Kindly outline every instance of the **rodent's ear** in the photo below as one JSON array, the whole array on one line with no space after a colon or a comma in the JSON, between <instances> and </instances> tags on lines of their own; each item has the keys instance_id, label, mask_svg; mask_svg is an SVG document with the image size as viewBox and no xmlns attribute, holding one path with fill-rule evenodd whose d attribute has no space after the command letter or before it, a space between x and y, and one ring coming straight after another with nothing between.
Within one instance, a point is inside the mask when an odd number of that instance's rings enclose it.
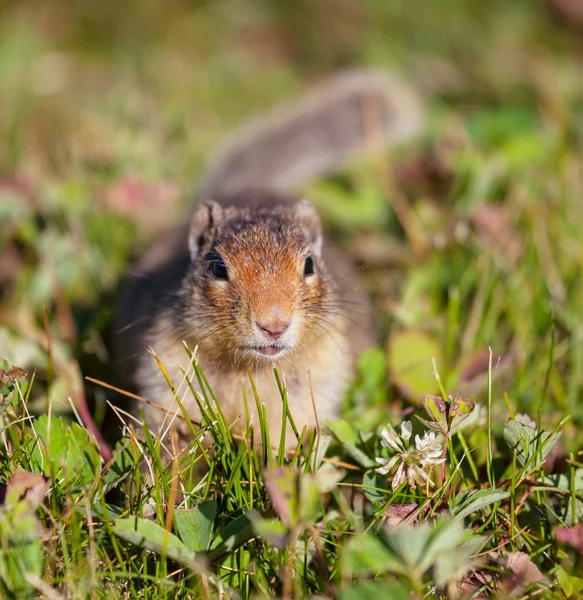
<instances>
[{"instance_id":1,"label":"rodent's ear","mask_svg":"<svg viewBox=\"0 0 583 600\"><path fill-rule=\"evenodd\" d=\"M192 218L189 235L189 248L192 260L194 261L198 255L201 249L211 241L217 229L223 221L224 215L223 209L216 201L210 200L197 206Z\"/></svg>"},{"instance_id":2,"label":"rodent's ear","mask_svg":"<svg viewBox=\"0 0 583 600\"><path fill-rule=\"evenodd\" d=\"M296 203L294 210L295 216L301 226L307 235L310 242L312 251L316 256L320 256L322 244L322 231L320 218L315 207L308 199L303 199Z\"/></svg>"}]
</instances>

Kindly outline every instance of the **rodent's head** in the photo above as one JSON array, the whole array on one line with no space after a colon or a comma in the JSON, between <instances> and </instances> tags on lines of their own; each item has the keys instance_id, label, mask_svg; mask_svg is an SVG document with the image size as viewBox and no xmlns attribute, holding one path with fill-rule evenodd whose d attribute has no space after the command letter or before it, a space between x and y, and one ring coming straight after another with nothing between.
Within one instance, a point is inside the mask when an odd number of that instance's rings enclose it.
<instances>
[{"instance_id":1,"label":"rodent's head","mask_svg":"<svg viewBox=\"0 0 583 600\"><path fill-rule=\"evenodd\" d=\"M199 343L208 338L215 341L209 345L220 349L222 360L239 363L277 360L297 348L311 345L312 338L327 333L326 316L330 311L335 287L322 260L322 234L319 216L310 201L303 200L295 204L271 203L250 208L224 207L211 200L198 206L193 217L189 240L191 263L187 286L185 307L192 307L192 320L186 325L196 328Z\"/></svg>"}]
</instances>

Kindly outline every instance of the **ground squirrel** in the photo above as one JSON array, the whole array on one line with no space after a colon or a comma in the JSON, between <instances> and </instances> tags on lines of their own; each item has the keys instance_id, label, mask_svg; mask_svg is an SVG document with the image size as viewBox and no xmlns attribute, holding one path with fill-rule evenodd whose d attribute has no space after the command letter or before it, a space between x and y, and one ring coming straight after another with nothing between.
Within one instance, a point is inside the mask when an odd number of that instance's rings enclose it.
<instances>
[{"instance_id":1,"label":"ground squirrel","mask_svg":"<svg viewBox=\"0 0 583 600\"><path fill-rule=\"evenodd\" d=\"M182 341L193 349L226 417L239 432L245 425L244 387L247 393L251 421L258 422L247 369L253 377L261 402L266 405L271 440L280 440L282 401L272 367L276 365L287 386L290 410L299 430L316 425L308 376L310 370L318 419L322 423L335 417L358 354L377 340L368 302L351 262L324 238L318 214L309 200L292 200L289 195L311 180L330 171L367 146L366 107L377 114L376 132L386 145L403 140L420 130L423 112L417 96L392 76L370 70L338 74L299 100L251 123L234 136L204 174L191 222L156 241L134 267L121 291L115 325L115 350L121 367L142 396L170 410L170 414L143 404L150 429L165 433L172 420L187 442L187 429L171 414L180 410L148 348L153 348L165 366L192 420L200 420L198 405L185 384L181 366L193 374ZM287 436L288 447L297 444L293 435Z\"/></svg>"}]
</instances>

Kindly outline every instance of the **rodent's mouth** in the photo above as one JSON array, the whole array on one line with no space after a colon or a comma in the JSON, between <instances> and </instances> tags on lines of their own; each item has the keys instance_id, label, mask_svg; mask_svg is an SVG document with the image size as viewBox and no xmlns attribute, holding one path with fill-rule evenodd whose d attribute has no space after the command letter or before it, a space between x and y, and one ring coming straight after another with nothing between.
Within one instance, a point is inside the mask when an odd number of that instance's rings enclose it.
<instances>
[{"instance_id":1,"label":"rodent's mouth","mask_svg":"<svg viewBox=\"0 0 583 600\"><path fill-rule=\"evenodd\" d=\"M289 347L278 345L266 345L264 346L254 346L250 348L253 352L257 354L267 358L274 359L278 357L284 353Z\"/></svg>"}]
</instances>

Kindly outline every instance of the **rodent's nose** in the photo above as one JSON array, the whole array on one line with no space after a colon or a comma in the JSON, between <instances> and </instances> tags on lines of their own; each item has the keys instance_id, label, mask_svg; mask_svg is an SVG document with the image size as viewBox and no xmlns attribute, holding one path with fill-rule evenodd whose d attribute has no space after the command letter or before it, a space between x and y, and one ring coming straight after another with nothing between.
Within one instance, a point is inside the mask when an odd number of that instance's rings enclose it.
<instances>
[{"instance_id":1,"label":"rodent's nose","mask_svg":"<svg viewBox=\"0 0 583 600\"><path fill-rule=\"evenodd\" d=\"M291 320L282 318L273 318L273 319L261 321L256 321L256 324L259 329L269 337L277 339L288 329L291 324Z\"/></svg>"}]
</instances>

